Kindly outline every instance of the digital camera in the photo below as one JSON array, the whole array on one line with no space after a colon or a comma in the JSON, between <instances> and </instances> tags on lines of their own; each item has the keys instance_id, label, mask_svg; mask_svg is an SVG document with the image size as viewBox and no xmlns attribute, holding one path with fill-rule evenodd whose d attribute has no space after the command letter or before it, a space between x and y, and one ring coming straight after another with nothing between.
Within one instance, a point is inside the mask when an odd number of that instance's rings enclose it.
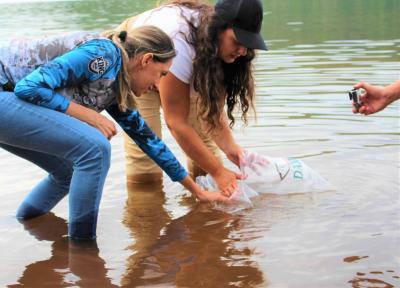
<instances>
[{"instance_id":1,"label":"digital camera","mask_svg":"<svg viewBox=\"0 0 400 288\"><path fill-rule=\"evenodd\" d=\"M359 109L361 107L362 103L360 100L361 90L359 89L353 89L348 92L349 96L349 98L353 103L356 109Z\"/></svg>"}]
</instances>

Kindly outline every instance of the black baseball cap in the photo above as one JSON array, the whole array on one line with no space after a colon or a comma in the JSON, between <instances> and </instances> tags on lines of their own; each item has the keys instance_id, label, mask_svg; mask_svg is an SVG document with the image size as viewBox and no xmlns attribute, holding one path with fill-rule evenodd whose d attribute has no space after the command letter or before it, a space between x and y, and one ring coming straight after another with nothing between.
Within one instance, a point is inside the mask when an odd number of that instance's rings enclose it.
<instances>
[{"instance_id":1,"label":"black baseball cap","mask_svg":"<svg viewBox=\"0 0 400 288\"><path fill-rule=\"evenodd\" d=\"M218 0L215 6L215 14L231 25L238 41L248 48L263 50L268 50L260 33L263 17L263 8L261 0Z\"/></svg>"}]
</instances>

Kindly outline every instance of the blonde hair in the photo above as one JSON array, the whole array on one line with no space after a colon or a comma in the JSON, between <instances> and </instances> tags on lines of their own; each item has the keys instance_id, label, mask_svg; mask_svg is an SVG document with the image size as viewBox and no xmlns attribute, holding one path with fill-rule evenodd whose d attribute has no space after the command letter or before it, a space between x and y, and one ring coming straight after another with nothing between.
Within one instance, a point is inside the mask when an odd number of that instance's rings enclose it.
<instances>
[{"instance_id":1,"label":"blonde hair","mask_svg":"<svg viewBox=\"0 0 400 288\"><path fill-rule=\"evenodd\" d=\"M118 101L119 109L124 112L129 108L136 108L135 96L130 86L130 77L128 67L129 60L138 56L144 53L152 53L154 61L164 63L176 56L176 52L171 38L164 32L160 29L154 26L142 26L126 32L126 29L120 30L119 27L115 30L106 31L102 33L102 36L111 40L121 49L122 59L122 66L118 76L119 90Z\"/></svg>"}]
</instances>

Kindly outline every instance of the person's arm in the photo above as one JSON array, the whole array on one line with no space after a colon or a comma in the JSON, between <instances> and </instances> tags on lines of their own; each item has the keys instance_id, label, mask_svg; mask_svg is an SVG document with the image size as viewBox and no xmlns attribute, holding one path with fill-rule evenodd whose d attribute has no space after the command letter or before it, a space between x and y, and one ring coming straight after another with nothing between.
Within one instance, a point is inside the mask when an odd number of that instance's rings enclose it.
<instances>
[{"instance_id":1,"label":"person's arm","mask_svg":"<svg viewBox=\"0 0 400 288\"><path fill-rule=\"evenodd\" d=\"M113 121L110 120L96 111L88 108L82 105L72 102L71 102L66 111L66 114L78 119L94 127L100 131L106 138L110 140L114 136L117 134L117 130Z\"/></svg>"},{"instance_id":2,"label":"person's arm","mask_svg":"<svg viewBox=\"0 0 400 288\"><path fill-rule=\"evenodd\" d=\"M221 191L226 195L231 195L238 185L236 179L241 176L225 168L216 157L212 154L192 127L188 124L188 117L190 109L190 86L180 80L171 73L161 79L160 88L160 96L166 123L172 134L186 154L201 168L209 173L213 177Z\"/></svg>"},{"instance_id":3,"label":"person's arm","mask_svg":"<svg viewBox=\"0 0 400 288\"><path fill-rule=\"evenodd\" d=\"M109 71L114 72L118 63L120 53L115 45L111 41L102 39L98 39L89 41L81 46L70 51L41 66L25 77L17 83L14 91L17 97L34 104L65 113L71 101L55 91L58 88L73 87L85 82L89 82L94 81L100 78L104 78ZM104 68L95 72L88 68L96 62L102 61Z\"/></svg>"},{"instance_id":4,"label":"person's arm","mask_svg":"<svg viewBox=\"0 0 400 288\"><path fill-rule=\"evenodd\" d=\"M400 99L400 80L399 80L385 87L381 87L372 85L364 82L360 82L353 87L357 89L361 88L366 91L361 95L360 99L362 103L361 107L357 110L354 106L353 109L353 113L360 113L366 115L374 114L382 110L388 106L388 105L397 100Z\"/></svg>"},{"instance_id":5,"label":"person's arm","mask_svg":"<svg viewBox=\"0 0 400 288\"><path fill-rule=\"evenodd\" d=\"M96 80L102 77L108 77L108 73L115 76L116 70L118 66L118 56L119 52L112 42L107 40L93 40L45 64L34 71L18 82L15 88L15 92L16 96L28 102L61 112L66 113L99 129L107 138L111 138L117 132L114 123L95 111L78 104L72 102L68 99L55 91L56 88L72 87L80 84L86 81L88 82ZM104 69L100 71L93 71L88 68L93 61L103 61L104 65Z\"/></svg>"},{"instance_id":6,"label":"person's arm","mask_svg":"<svg viewBox=\"0 0 400 288\"><path fill-rule=\"evenodd\" d=\"M127 110L123 112L119 110L118 105L115 104L108 107L106 110L116 121L139 147L164 170L173 181L178 181L198 199L204 201L226 201L227 199L219 193L205 191L196 184L163 141L157 137L153 131L148 126L137 110Z\"/></svg>"},{"instance_id":7,"label":"person's arm","mask_svg":"<svg viewBox=\"0 0 400 288\"><path fill-rule=\"evenodd\" d=\"M242 159L244 155L244 150L241 146L237 144L233 136L232 130L230 129L227 115L225 110L221 116L220 126L215 129L212 133L212 138L218 146L225 154L229 160L233 162L236 166L240 168L240 164ZM207 127L207 124L203 124Z\"/></svg>"}]
</instances>

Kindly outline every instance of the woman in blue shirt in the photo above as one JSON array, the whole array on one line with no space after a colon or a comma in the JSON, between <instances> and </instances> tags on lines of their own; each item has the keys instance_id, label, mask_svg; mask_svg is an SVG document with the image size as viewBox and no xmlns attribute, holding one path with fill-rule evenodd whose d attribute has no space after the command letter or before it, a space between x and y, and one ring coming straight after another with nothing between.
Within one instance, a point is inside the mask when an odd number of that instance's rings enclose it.
<instances>
[{"instance_id":1,"label":"woman in blue shirt","mask_svg":"<svg viewBox=\"0 0 400 288\"><path fill-rule=\"evenodd\" d=\"M100 200L105 180L110 164L111 147L109 141L117 132L114 122L100 114L105 109L124 130L170 177L174 181L178 181L202 201L223 201L227 199L219 193L212 193L202 190L190 177L165 144L151 131L135 108L135 97L152 90L157 90L161 78L167 74L175 53L173 43L165 33L153 26L144 26L129 32L110 32L106 38L86 35L64 37L11 46L0 50L0 92L0 129L0 146L12 153L30 161L47 171L49 175L36 185L17 210L17 218L28 219L47 213L65 196L69 193L69 236L74 239L94 239L96 235L96 227Z\"/></svg>"}]
</instances>

